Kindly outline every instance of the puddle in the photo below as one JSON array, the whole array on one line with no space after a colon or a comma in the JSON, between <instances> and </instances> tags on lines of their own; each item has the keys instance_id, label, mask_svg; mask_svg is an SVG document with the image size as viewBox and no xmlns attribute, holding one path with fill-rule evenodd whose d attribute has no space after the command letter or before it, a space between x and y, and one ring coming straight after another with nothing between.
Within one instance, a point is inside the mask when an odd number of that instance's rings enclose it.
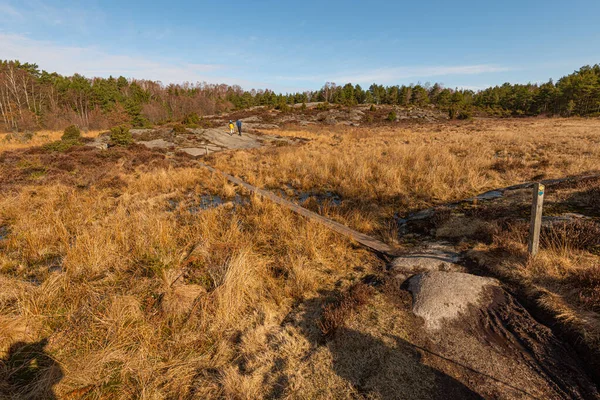
<instances>
[{"instance_id":1,"label":"puddle","mask_svg":"<svg viewBox=\"0 0 600 400\"><path fill-rule=\"evenodd\" d=\"M185 203L188 213L195 214L204 210L215 208L230 203L235 207L247 204L250 202L249 198L241 196L237 194L232 198L224 198L217 195L206 194L198 197L194 197L186 200ZM171 199L167 201L169 205L168 210L172 212L179 208L181 201Z\"/></svg>"},{"instance_id":2,"label":"puddle","mask_svg":"<svg viewBox=\"0 0 600 400\"><path fill-rule=\"evenodd\" d=\"M63 272L63 268L62 265L56 264L55 264L48 267L48 271L52 273L53 272Z\"/></svg>"},{"instance_id":3,"label":"puddle","mask_svg":"<svg viewBox=\"0 0 600 400\"><path fill-rule=\"evenodd\" d=\"M494 199L503 197L503 193L501 191L493 190L481 194L475 197L478 199L483 200L492 200Z\"/></svg>"},{"instance_id":4,"label":"puddle","mask_svg":"<svg viewBox=\"0 0 600 400\"><path fill-rule=\"evenodd\" d=\"M318 192L303 192L294 188L288 183L285 190L279 188L275 189L269 189L281 197L295 202L301 204L312 198L319 206L327 205L336 207L341 206L343 200L340 195L332 191Z\"/></svg>"},{"instance_id":5,"label":"puddle","mask_svg":"<svg viewBox=\"0 0 600 400\"><path fill-rule=\"evenodd\" d=\"M9 228L7 225L3 225L1 226L0 227L0 241L6 239L10 232Z\"/></svg>"},{"instance_id":6,"label":"puddle","mask_svg":"<svg viewBox=\"0 0 600 400\"><path fill-rule=\"evenodd\" d=\"M321 193L305 192L299 194L298 199L300 203L303 203L311 198L313 198L319 205L328 204L332 206L336 206L336 207L341 205L342 201L341 197L337 193L326 191L328 192Z\"/></svg>"},{"instance_id":7,"label":"puddle","mask_svg":"<svg viewBox=\"0 0 600 400\"><path fill-rule=\"evenodd\" d=\"M201 209L207 209L216 207L223 204L223 200L220 196L214 195L203 195L199 197L199 202L197 206L197 207Z\"/></svg>"}]
</instances>

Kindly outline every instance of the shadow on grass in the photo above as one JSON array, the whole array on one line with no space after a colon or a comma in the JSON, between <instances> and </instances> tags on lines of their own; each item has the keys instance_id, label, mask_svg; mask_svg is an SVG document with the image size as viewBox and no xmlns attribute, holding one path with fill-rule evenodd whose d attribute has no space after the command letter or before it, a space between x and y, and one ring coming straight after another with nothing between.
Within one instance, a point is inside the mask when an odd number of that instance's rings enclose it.
<instances>
[{"instance_id":1,"label":"shadow on grass","mask_svg":"<svg viewBox=\"0 0 600 400\"><path fill-rule=\"evenodd\" d=\"M314 351L321 346L326 346L332 355L332 368L339 377L350 383L361 396L385 399L481 399L482 397L454 378L422 363L419 351L410 343L398 337L393 337L389 340L383 340L372 335L342 326L327 340L316 325L320 317L324 298L331 298L332 293L321 293L324 297L305 301L305 312L294 323L299 325L300 330L311 343L313 350L304 357L307 362Z\"/></svg>"},{"instance_id":2,"label":"shadow on grass","mask_svg":"<svg viewBox=\"0 0 600 400\"><path fill-rule=\"evenodd\" d=\"M47 344L47 339L43 339L38 342L31 343L19 342L13 344L9 349L5 358L0 361L0 398L13 398L46 399L52 400L57 398L53 390L53 386L60 382L63 377L63 372L58 363L49 355L44 351Z\"/></svg>"},{"instance_id":3,"label":"shadow on grass","mask_svg":"<svg viewBox=\"0 0 600 400\"><path fill-rule=\"evenodd\" d=\"M349 382L363 395L375 395L382 399L481 399L482 397L455 379L439 371L421 363L421 356L411 344L395 336L394 344L385 342L370 335L351 329L343 328L336 331L334 339L327 345L333 356L333 367L337 375Z\"/></svg>"}]
</instances>

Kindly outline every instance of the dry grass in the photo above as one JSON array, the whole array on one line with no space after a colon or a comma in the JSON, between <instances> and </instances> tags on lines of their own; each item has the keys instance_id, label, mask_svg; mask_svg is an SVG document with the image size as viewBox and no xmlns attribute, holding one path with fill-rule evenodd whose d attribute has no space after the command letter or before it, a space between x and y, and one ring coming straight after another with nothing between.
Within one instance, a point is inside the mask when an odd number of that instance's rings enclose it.
<instances>
[{"instance_id":1,"label":"dry grass","mask_svg":"<svg viewBox=\"0 0 600 400\"><path fill-rule=\"evenodd\" d=\"M368 362L372 348L394 362L385 365L392 375L399 368L410 377L415 369L424 369L403 389L419 391L434 384L435 374L380 332L385 329L406 340L410 315L375 295L365 315L356 316L350 311L367 302L367 297L350 291L340 316L332 307L330 322L337 333L326 348L317 346L306 331L318 330L316 322L322 319L323 292L340 292L380 265L374 256L325 229L275 205L237 190L221 178L183 162L172 168L164 155L136 149L80 150L50 156L35 149L14 150L59 139L61 133L39 135L27 144L3 143L1 178L11 186L0 193L0 358L0 394L36 398L45 395L50 383L60 398L304 398L361 395L351 383L363 379L351 369L355 350ZM535 175L560 176L599 168L600 152L595 120L527 120L420 126L394 129L339 128L284 131L278 133L312 139L305 145L276 147L214 155L213 164L260 186L316 193L333 192L342 197L342 206L309 199L306 205L366 232L375 232L394 241L392 214L470 195L494 187L530 179ZM20 342L45 343L46 358L31 373L38 378L28 382L11 381L11 347ZM233 201L238 193L245 201L204 209L198 207L200 197L211 194ZM385 383L374 368L369 374L374 386ZM577 278L586 282L597 282L587 271ZM498 163L498 157L518 158L520 162ZM45 169L44 176L31 176L35 166ZM395 386L379 393L394 393ZM381 314L372 310L383 306Z\"/></svg>"},{"instance_id":2,"label":"dry grass","mask_svg":"<svg viewBox=\"0 0 600 400\"><path fill-rule=\"evenodd\" d=\"M309 143L301 147L267 148L215 155L213 163L218 168L245 178L251 183L263 187L317 193L332 192L342 198L342 206L326 210L329 216L362 231L376 233L387 230L386 223L394 214L463 198L491 189L534 179L560 177L592 170L600 170L600 121L590 120L539 119L535 120L488 120L394 128L313 127L308 130L286 130L274 132L286 136L294 136L310 139Z\"/></svg>"},{"instance_id":3,"label":"dry grass","mask_svg":"<svg viewBox=\"0 0 600 400\"><path fill-rule=\"evenodd\" d=\"M34 133L31 138L27 138L24 134L0 133L0 152L22 149L44 145L61 139L64 131L58 131L42 130ZM82 136L88 138L93 138L98 136L102 131L86 131L82 132Z\"/></svg>"},{"instance_id":4,"label":"dry grass","mask_svg":"<svg viewBox=\"0 0 600 400\"><path fill-rule=\"evenodd\" d=\"M226 196L232 189L205 171L192 169L169 169L121 177L127 184L118 198L108 189L79 190L60 185L23 187L20 192L5 195L0 201L0 219L10 232L2 243L0 269L4 287L0 305L2 328L0 342L3 352L15 341L35 341L49 337L48 351L59 363L65 375L55 389L63 395L86 388L87 397L185 397L191 394L214 397L227 391L229 378L219 373L208 379L198 378L208 370L226 371L235 358L231 341L241 333L282 318L294 302L354 264L372 260L366 252L351 250L348 243L320 226L308 223L287 211L256 198L239 208L221 207L194 213L184 208L170 211L168 200L183 200L191 193L212 193Z\"/></svg>"},{"instance_id":5,"label":"dry grass","mask_svg":"<svg viewBox=\"0 0 600 400\"><path fill-rule=\"evenodd\" d=\"M562 330L573 337L574 341L587 347L587 353L600 352L600 223L597 218L580 219L576 218L562 222L558 220L544 225L541 232L540 251L535 258L529 258L527 251L529 225L527 221L516 216L499 215L496 209L485 218L486 213L482 210L477 213L486 220L494 239L489 243L478 243L471 252L473 258L529 300L535 302L540 309L557 321ZM600 181L596 180L571 186L551 188L547 190L547 210L550 215L557 210L571 211L574 206L579 207L575 211L597 215L591 198L600 186ZM590 364L598 366L592 355ZM517 196L509 202L518 203Z\"/></svg>"},{"instance_id":6,"label":"dry grass","mask_svg":"<svg viewBox=\"0 0 600 400\"><path fill-rule=\"evenodd\" d=\"M560 319L567 320L582 319L582 323L590 335L600 339L600 288L597 284L600 280L600 258L597 254L600 243L600 223L593 221L576 221L556 224L542 229L540 254L531 260L527 255L528 224L524 222L512 224L497 233L492 244L478 246L474 253L477 258L503 276L524 286L529 286L533 291L542 290L547 294L540 299L541 304L552 311L557 311Z\"/></svg>"}]
</instances>

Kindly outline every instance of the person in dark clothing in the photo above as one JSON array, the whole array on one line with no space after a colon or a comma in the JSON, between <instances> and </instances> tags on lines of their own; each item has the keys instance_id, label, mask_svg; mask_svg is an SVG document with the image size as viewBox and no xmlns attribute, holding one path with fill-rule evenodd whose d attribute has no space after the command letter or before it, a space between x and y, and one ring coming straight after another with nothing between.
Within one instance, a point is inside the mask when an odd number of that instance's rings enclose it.
<instances>
[{"instance_id":1,"label":"person in dark clothing","mask_svg":"<svg viewBox=\"0 0 600 400\"><path fill-rule=\"evenodd\" d=\"M238 119L236 122L237 127L239 136L242 136L242 121Z\"/></svg>"}]
</instances>

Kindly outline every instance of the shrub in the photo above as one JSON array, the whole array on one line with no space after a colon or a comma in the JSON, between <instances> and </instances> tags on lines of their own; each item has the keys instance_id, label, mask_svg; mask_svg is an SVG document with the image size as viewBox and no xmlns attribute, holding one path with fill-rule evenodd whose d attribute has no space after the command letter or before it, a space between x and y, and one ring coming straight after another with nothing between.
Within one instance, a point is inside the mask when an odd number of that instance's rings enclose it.
<instances>
[{"instance_id":1,"label":"shrub","mask_svg":"<svg viewBox=\"0 0 600 400\"><path fill-rule=\"evenodd\" d=\"M291 109L290 108L286 102L282 101L276 106L276 110L277 109L283 112L287 112Z\"/></svg>"},{"instance_id":2,"label":"shrub","mask_svg":"<svg viewBox=\"0 0 600 400\"><path fill-rule=\"evenodd\" d=\"M372 104L369 109L369 111L374 112L377 110L374 104Z\"/></svg>"},{"instance_id":3,"label":"shrub","mask_svg":"<svg viewBox=\"0 0 600 400\"><path fill-rule=\"evenodd\" d=\"M200 118L197 113L193 112L191 113L186 115L182 121L183 124L189 126L196 126L201 123L200 122Z\"/></svg>"},{"instance_id":4,"label":"shrub","mask_svg":"<svg viewBox=\"0 0 600 400\"><path fill-rule=\"evenodd\" d=\"M458 113L457 119L461 120L465 120L473 118L472 117L472 113L468 110L463 110Z\"/></svg>"},{"instance_id":5,"label":"shrub","mask_svg":"<svg viewBox=\"0 0 600 400\"><path fill-rule=\"evenodd\" d=\"M321 111L325 111L329 110L330 106L331 105L327 102L325 102L317 105L317 110Z\"/></svg>"},{"instance_id":6,"label":"shrub","mask_svg":"<svg viewBox=\"0 0 600 400\"><path fill-rule=\"evenodd\" d=\"M185 126L181 124L176 124L173 126L173 130L172 130L174 134L183 134L188 133L188 132Z\"/></svg>"},{"instance_id":7,"label":"shrub","mask_svg":"<svg viewBox=\"0 0 600 400\"><path fill-rule=\"evenodd\" d=\"M323 306L323 312L321 320L317 324L324 336L329 337L333 336L338 329L343 327L352 314L360 308L368 303L370 298L373 294L372 288L364 283L357 283L333 302Z\"/></svg>"},{"instance_id":8,"label":"shrub","mask_svg":"<svg viewBox=\"0 0 600 400\"><path fill-rule=\"evenodd\" d=\"M148 129L153 127L152 123L145 117L141 115L134 115L131 120L130 124L132 127L139 128Z\"/></svg>"},{"instance_id":9,"label":"shrub","mask_svg":"<svg viewBox=\"0 0 600 400\"><path fill-rule=\"evenodd\" d=\"M448 112L448 115L450 119L454 119L465 120L470 119L472 118L472 114L471 110L467 109L462 109L450 108Z\"/></svg>"},{"instance_id":10,"label":"shrub","mask_svg":"<svg viewBox=\"0 0 600 400\"><path fill-rule=\"evenodd\" d=\"M58 140L60 141L56 141L49 143L48 143L43 146L45 150L50 151L60 152L64 152L71 148L72 147L79 144L79 140Z\"/></svg>"},{"instance_id":11,"label":"shrub","mask_svg":"<svg viewBox=\"0 0 600 400\"><path fill-rule=\"evenodd\" d=\"M396 115L395 111L391 111L388 115L387 120L388 118L388 121L392 122L396 121L397 117L397 113Z\"/></svg>"},{"instance_id":12,"label":"shrub","mask_svg":"<svg viewBox=\"0 0 600 400\"><path fill-rule=\"evenodd\" d=\"M304 111L307 109L307 106L305 102L303 102L300 108L303 112Z\"/></svg>"},{"instance_id":13,"label":"shrub","mask_svg":"<svg viewBox=\"0 0 600 400\"><path fill-rule=\"evenodd\" d=\"M77 141L81 138L81 134L79 129L76 125L71 125L65 129L63 134L61 138L62 141Z\"/></svg>"},{"instance_id":14,"label":"shrub","mask_svg":"<svg viewBox=\"0 0 600 400\"><path fill-rule=\"evenodd\" d=\"M110 139L112 144L120 146L127 146L133 143L133 139L128 127L123 125L115 127L111 128Z\"/></svg>"},{"instance_id":15,"label":"shrub","mask_svg":"<svg viewBox=\"0 0 600 400\"><path fill-rule=\"evenodd\" d=\"M76 125L71 125L65 129L60 141L57 141L45 144L43 147L48 151L63 152L67 150L76 145L80 144L81 134L79 129Z\"/></svg>"}]
</instances>

